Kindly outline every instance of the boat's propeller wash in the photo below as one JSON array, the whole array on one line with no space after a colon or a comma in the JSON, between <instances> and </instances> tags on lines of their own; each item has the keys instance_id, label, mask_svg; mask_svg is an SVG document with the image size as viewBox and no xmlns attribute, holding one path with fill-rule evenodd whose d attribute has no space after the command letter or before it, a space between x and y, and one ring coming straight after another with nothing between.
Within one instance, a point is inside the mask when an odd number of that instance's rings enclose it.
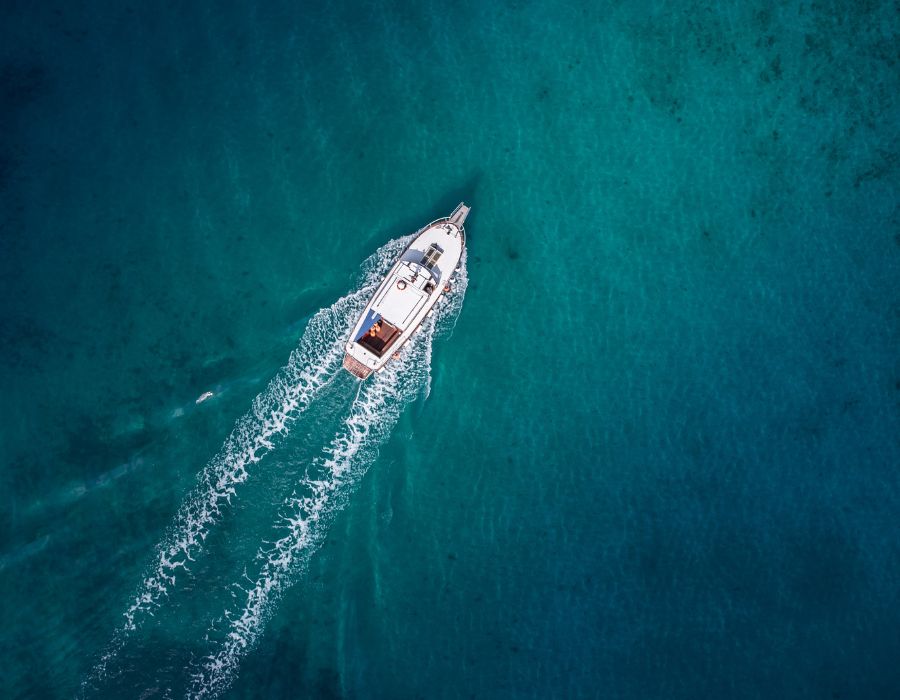
<instances>
[{"instance_id":1,"label":"boat's propeller wash","mask_svg":"<svg viewBox=\"0 0 900 700\"><path fill-rule=\"evenodd\" d=\"M288 363L253 402L252 409L238 421L220 451L199 474L197 485L186 497L160 544L146 573L123 613L125 619L81 688L85 696L111 678L127 674L127 669L113 669L127 645L141 646L146 620L164 617L172 593L183 587L191 592L238 587L237 609L221 609L198 641L208 647L208 655L184 661L181 684L190 697L213 696L230 685L242 658L258 639L279 598L296 579L325 536L334 514L341 508L391 432L405 404L429 392L432 343L437 334L453 328L468 285L462 223L469 208L462 205L454 213L457 223L438 230L458 234L459 250L454 252L443 240L440 253L422 235L454 219L441 219L415 234L388 242L362 264L359 287L312 317ZM296 455L307 463L286 492L277 518L247 562L240 581L199 581L209 569L194 573L194 563L203 560L208 536L241 495L241 487L250 479L271 479L273 490L283 486L258 463L283 445L292 430L310 431L319 447ZM385 285L389 283L399 292L421 287L422 296L404 319L389 317L401 329L374 366L363 374L376 376L363 383L340 371L372 310L397 312L397 298L386 300ZM318 398L346 395L339 412L316 411ZM405 289L397 289L397 272L407 275ZM151 679L166 685L166 679Z\"/></svg>"}]
</instances>

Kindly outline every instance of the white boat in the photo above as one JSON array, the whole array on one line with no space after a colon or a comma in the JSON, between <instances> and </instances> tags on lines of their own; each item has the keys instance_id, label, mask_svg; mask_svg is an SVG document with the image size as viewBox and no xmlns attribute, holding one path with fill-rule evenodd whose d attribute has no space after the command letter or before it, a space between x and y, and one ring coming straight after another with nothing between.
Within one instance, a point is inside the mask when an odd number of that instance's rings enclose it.
<instances>
[{"instance_id":1,"label":"white boat","mask_svg":"<svg viewBox=\"0 0 900 700\"><path fill-rule=\"evenodd\" d=\"M422 228L390 270L373 295L353 329L346 346L343 367L362 380L374 372L380 371L392 359L419 328L443 293L451 293L451 279L460 261L465 244L464 222L471 209L461 202L449 217L439 219Z\"/></svg>"}]
</instances>

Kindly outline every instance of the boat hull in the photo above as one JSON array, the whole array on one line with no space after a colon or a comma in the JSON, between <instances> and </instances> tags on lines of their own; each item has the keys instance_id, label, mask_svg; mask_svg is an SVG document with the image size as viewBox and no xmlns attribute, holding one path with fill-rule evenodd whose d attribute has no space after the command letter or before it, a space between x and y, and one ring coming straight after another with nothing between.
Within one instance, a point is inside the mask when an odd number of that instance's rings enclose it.
<instances>
[{"instance_id":1,"label":"boat hull","mask_svg":"<svg viewBox=\"0 0 900 700\"><path fill-rule=\"evenodd\" d=\"M470 209L462 202L450 216L439 219L420 229L380 284L353 328L345 347L344 369L362 380L381 370L389 362L399 356L399 351L419 329L424 321L433 311L435 305L444 294L452 293L452 279L461 258L465 243L464 221Z\"/></svg>"}]
</instances>

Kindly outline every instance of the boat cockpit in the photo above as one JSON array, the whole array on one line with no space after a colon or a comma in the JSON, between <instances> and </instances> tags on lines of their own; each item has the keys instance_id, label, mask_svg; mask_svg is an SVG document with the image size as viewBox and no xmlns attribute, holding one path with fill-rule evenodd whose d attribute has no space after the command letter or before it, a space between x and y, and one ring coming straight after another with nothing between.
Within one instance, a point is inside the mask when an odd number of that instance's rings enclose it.
<instances>
[{"instance_id":1,"label":"boat cockpit","mask_svg":"<svg viewBox=\"0 0 900 700\"><path fill-rule=\"evenodd\" d=\"M371 323L364 323L361 334L356 340L357 343L380 358L401 333L401 330L391 324L378 314L373 314L371 318Z\"/></svg>"}]
</instances>

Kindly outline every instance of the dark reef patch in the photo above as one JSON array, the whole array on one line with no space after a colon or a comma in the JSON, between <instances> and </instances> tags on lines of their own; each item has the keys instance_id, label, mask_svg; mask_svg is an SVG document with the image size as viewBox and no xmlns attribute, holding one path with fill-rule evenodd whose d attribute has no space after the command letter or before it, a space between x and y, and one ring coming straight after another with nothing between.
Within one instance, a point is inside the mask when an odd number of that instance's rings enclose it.
<instances>
[{"instance_id":1,"label":"dark reef patch","mask_svg":"<svg viewBox=\"0 0 900 700\"><path fill-rule=\"evenodd\" d=\"M855 175L853 183L854 188L859 189L862 184L866 182L880 180L884 179L893 172L900 161L900 154L896 151L891 151L879 150L877 154L877 160Z\"/></svg>"},{"instance_id":2,"label":"dark reef patch","mask_svg":"<svg viewBox=\"0 0 900 700\"><path fill-rule=\"evenodd\" d=\"M760 80L764 83L773 83L781 80L783 76L783 70L780 55L776 55L765 69L760 73Z\"/></svg>"}]
</instances>

